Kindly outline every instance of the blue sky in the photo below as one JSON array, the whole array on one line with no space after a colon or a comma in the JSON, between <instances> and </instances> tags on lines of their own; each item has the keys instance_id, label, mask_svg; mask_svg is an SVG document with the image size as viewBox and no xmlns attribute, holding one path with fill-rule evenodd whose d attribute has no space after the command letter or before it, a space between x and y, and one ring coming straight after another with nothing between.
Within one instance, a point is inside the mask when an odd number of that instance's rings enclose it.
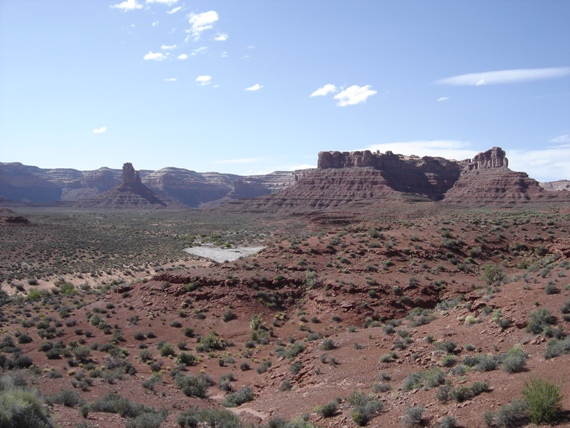
<instances>
[{"instance_id":1,"label":"blue sky","mask_svg":"<svg viewBox=\"0 0 570 428\"><path fill-rule=\"evenodd\" d=\"M76 169L119 168L125 162L132 162L136 169L157 169L169 166L205 171L254 174L316 166L318 151L368 149L463 159L497 145L506 150L513 170L524 171L540 181L570 179L570 1L561 0L477 1L291 0L0 0L0 161Z\"/></svg>"}]
</instances>

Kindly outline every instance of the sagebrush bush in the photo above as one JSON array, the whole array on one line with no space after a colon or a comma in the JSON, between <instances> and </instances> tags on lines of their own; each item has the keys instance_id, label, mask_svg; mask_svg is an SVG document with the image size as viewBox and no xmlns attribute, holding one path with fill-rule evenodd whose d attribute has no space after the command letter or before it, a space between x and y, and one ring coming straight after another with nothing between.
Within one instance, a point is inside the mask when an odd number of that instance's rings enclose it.
<instances>
[{"instance_id":1,"label":"sagebrush bush","mask_svg":"<svg viewBox=\"0 0 570 428\"><path fill-rule=\"evenodd\" d=\"M423 406L416 406L414 407L410 407L406 408L403 418L402 417L402 422L405 428L413 428L422 426L424 421L423 416L425 409Z\"/></svg>"},{"instance_id":2,"label":"sagebrush bush","mask_svg":"<svg viewBox=\"0 0 570 428\"><path fill-rule=\"evenodd\" d=\"M510 373L515 373L523 371L525 366L528 355L520 346L515 346L506 353L503 358L502 368L505 372Z\"/></svg>"},{"instance_id":3,"label":"sagebrush bush","mask_svg":"<svg viewBox=\"0 0 570 428\"><path fill-rule=\"evenodd\" d=\"M315 410L317 414L321 416L326 418L334 416L337 413L338 409L338 404L335 400L330 402L316 408Z\"/></svg>"},{"instance_id":4,"label":"sagebrush bush","mask_svg":"<svg viewBox=\"0 0 570 428\"><path fill-rule=\"evenodd\" d=\"M242 388L238 391L228 394L223 400L222 405L226 407L237 407L244 403L248 402L253 401L254 398L253 393L250 388L246 386Z\"/></svg>"},{"instance_id":5,"label":"sagebrush bush","mask_svg":"<svg viewBox=\"0 0 570 428\"><path fill-rule=\"evenodd\" d=\"M540 334L544 332L550 325L556 324L556 317L552 316L549 310L545 308L541 308L531 312L529 321L526 328L527 332L534 334Z\"/></svg>"},{"instance_id":6,"label":"sagebrush bush","mask_svg":"<svg viewBox=\"0 0 570 428\"><path fill-rule=\"evenodd\" d=\"M13 385L5 385L0 395L0 427L50 428L52 425L44 411L43 399L37 390L30 389L23 387L18 387Z\"/></svg>"},{"instance_id":7,"label":"sagebrush bush","mask_svg":"<svg viewBox=\"0 0 570 428\"><path fill-rule=\"evenodd\" d=\"M205 374L201 374L197 376L190 375L186 376L178 374L175 379L175 385L183 391L186 396L193 397L206 398L207 394L207 389L212 383L211 379Z\"/></svg>"},{"instance_id":8,"label":"sagebrush bush","mask_svg":"<svg viewBox=\"0 0 570 428\"><path fill-rule=\"evenodd\" d=\"M200 426L210 427L241 428L242 425L237 416L232 412L222 409L204 409L192 408L179 414L177 418L177 424L182 428L192 428Z\"/></svg>"}]
</instances>

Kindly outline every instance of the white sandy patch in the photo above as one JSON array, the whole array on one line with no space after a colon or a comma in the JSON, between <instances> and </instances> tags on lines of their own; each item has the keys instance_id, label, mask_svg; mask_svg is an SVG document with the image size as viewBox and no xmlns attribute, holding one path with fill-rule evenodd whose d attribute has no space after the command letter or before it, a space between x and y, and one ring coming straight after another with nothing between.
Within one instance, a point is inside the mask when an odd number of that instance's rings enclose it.
<instances>
[{"instance_id":1,"label":"white sandy patch","mask_svg":"<svg viewBox=\"0 0 570 428\"><path fill-rule=\"evenodd\" d=\"M240 258L255 254L264 249L266 247L247 247L225 248L221 248L203 245L184 249L184 251L194 255L212 260L219 263L222 263L226 261L234 261Z\"/></svg>"}]
</instances>

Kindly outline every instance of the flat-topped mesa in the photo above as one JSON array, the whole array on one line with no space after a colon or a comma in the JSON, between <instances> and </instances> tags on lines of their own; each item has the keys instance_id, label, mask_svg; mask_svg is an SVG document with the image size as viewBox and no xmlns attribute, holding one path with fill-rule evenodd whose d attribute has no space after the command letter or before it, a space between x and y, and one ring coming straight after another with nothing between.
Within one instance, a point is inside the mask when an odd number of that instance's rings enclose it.
<instances>
[{"instance_id":1,"label":"flat-topped mesa","mask_svg":"<svg viewBox=\"0 0 570 428\"><path fill-rule=\"evenodd\" d=\"M508 168L508 160L505 151L499 147L493 147L493 148L481 153L477 154L471 161L467 166L468 170L487 169L501 168L503 167Z\"/></svg>"},{"instance_id":2,"label":"flat-topped mesa","mask_svg":"<svg viewBox=\"0 0 570 428\"><path fill-rule=\"evenodd\" d=\"M141 183L140 173L137 171L135 171L133 165L130 163L124 163L123 165L122 174L123 184L128 185L136 185Z\"/></svg>"}]
</instances>

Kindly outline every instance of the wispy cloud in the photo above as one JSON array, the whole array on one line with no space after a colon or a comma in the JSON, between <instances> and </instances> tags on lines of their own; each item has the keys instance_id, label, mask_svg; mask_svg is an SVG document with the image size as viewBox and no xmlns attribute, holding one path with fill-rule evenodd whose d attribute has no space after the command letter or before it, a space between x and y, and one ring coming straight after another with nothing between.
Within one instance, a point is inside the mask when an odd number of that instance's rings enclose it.
<instances>
[{"instance_id":1,"label":"wispy cloud","mask_svg":"<svg viewBox=\"0 0 570 428\"><path fill-rule=\"evenodd\" d=\"M463 74L442 79L435 82L437 84L456 86L479 86L497 84L519 83L532 81L565 77L570 75L570 67L556 67L554 68L520 69L493 71L477 73Z\"/></svg>"},{"instance_id":2,"label":"wispy cloud","mask_svg":"<svg viewBox=\"0 0 570 428\"><path fill-rule=\"evenodd\" d=\"M135 0L126 0L122 2L111 6L111 8L114 8L119 9L126 12L127 11L141 9L144 7Z\"/></svg>"},{"instance_id":3,"label":"wispy cloud","mask_svg":"<svg viewBox=\"0 0 570 428\"><path fill-rule=\"evenodd\" d=\"M93 134L101 134L106 132L107 130L107 126L101 126L103 127L93 129Z\"/></svg>"},{"instance_id":4,"label":"wispy cloud","mask_svg":"<svg viewBox=\"0 0 570 428\"><path fill-rule=\"evenodd\" d=\"M528 173L530 177L540 181L552 181L564 179L570 179L570 144L566 144L547 147L535 150L524 151L519 149L507 150L507 156L509 160L509 168L516 171L522 171Z\"/></svg>"},{"instance_id":5,"label":"wispy cloud","mask_svg":"<svg viewBox=\"0 0 570 428\"><path fill-rule=\"evenodd\" d=\"M420 156L443 157L449 159L454 159L458 160L469 159L475 156L478 152L468 148L470 144L466 141L454 140L413 140L415 141L394 142L375 144L365 148L372 151L377 150L381 152L391 151L396 154L413 155Z\"/></svg>"},{"instance_id":6,"label":"wispy cloud","mask_svg":"<svg viewBox=\"0 0 570 428\"><path fill-rule=\"evenodd\" d=\"M216 41L226 41L229 37L229 35L225 33L219 33L213 37L213 40Z\"/></svg>"},{"instance_id":7,"label":"wispy cloud","mask_svg":"<svg viewBox=\"0 0 570 428\"><path fill-rule=\"evenodd\" d=\"M176 48L178 46L175 44L173 45L163 45L162 44L161 49L166 50L172 50Z\"/></svg>"},{"instance_id":8,"label":"wispy cloud","mask_svg":"<svg viewBox=\"0 0 570 428\"><path fill-rule=\"evenodd\" d=\"M146 0L147 5L148 4L152 4L155 3L164 4L168 6L172 6L174 4L178 2L178 0Z\"/></svg>"},{"instance_id":9,"label":"wispy cloud","mask_svg":"<svg viewBox=\"0 0 570 428\"><path fill-rule=\"evenodd\" d=\"M245 89L246 91L250 91L255 92L253 91L258 91L264 87L258 83Z\"/></svg>"},{"instance_id":10,"label":"wispy cloud","mask_svg":"<svg viewBox=\"0 0 570 428\"><path fill-rule=\"evenodd\" d=\"M200 54L203 54L208 50L207 47L202 47L195 49L191 54L192 56L196 56Z\"/></svg>"},{"instance_id":11,"label":"wispy cloud","mask_svg":"<svg viewBox=\"0 0 570 428\"><path fill-rule=\"evenodd\" d=\"M149 60L160 61L165 60L168 56L170 54L166 53L166 54L159 52L153 53L152 51L148 51L150 52L146 54L143 59L145 60Z\"/></svg>"},{"instance_id":12,"label":"wispy cloud","mask_svg":"<svg viewBox=\"0 0 570 428\"><path fill-rule=\"evenodd\" d=\"M174 82L178 79L174 78L168 78L164 79L166 82Z\"/></svg>"},{"instance_id":13,"label":"wispy cloud","mask_svg":"<svg viewBox=\"0 0 570 428\"><path fill-rule=\"evenodd\" d=\"M212 77L208 75L201 75L203 76L199 76L194 80L201 86L205 86L210 84L212 79Z\"/></svg>"},{"instance_id":14,"label":"wispy cloud","mask_svg":"<svg viewBox=\"0 0 570 428\"><path fill-rule=\"evenodd\" d=\"M237 159L233 159L219 160L215 161L215 163L222 164L238 164L255 163L263 161L264 161L268 158L239 158Z\"/></svg>"},{"instance_id":15,"label":"wispy cloud","mask_svg":"<svg viewBox=\"0 0 570 428\"><path fill-rule=\"evenodd\" d=\"M333 99L338 100L337 106L343 107L352 105L356 105L364 102L371 96L375 95L377 91L371 89L371 85L360 86L354 85L345 89L333 97L335 98Z\"/></svg>"},{"instance_id":16,"label":"wispy cloud","mask_svg":"<svg viewBox=\"0 0 570 428\"><path fill-rule=\"evenodd\" d=\"M179 60L186 60L188 57L188 55L186 54L181 54L176 58Z\"/></svg>"},{"instance_id":17,"label":"wispy cloud","mask_svg":"<svg viewBox=\"0 0 570 428\"><path fill-rule=\"evenodd\" d=\"M321 96L325 96L329 94L337 92L337 87L333 84L325 84L324 86L316 90L312 93L311 93L310 97Z\"/></svg>"},{"instance_id":18,"label":"wispy cloud","mask_svg":"<svg viewBox=\"0 0 570 428\"><path fill-rule=\"evenodd\" d=\"M441 97L437 99L438 102L442 102L447 101L451 98L448 97Z\"/></svg>"},{"instance_id":19,"label":"wispy cloud","mask_svg":"<svg viewBox=\"0 0 570 428\"><path fill-rule=\"evenodd\" d=\"M181 9L182 11L182 7L178 6L179 7L176 7L166 12L168 14L174 14L180 11Z\"/></svg>"},{"instance_id":20,"label":"wispy cloud","mask_svg":"<svg viewBox=\"0 0 570 428\"><path fill-rule=\"evenodd\" d=\"M188 22L191 24L191 28L188 31L192 33L195 39L196 40L200 38L201 34L205 31L213 28L214 24L218 21L219 17L216 11L209 11L198 14L190 14Z\"/></svg>"},{"instance_id":21,"label":"wispy cloud","mask_svg":"<svg viewBox=\"0 0 570 428\"><path fill-rule=\"evenodd\" d=\"M570 143L570 134L562 134L551 139L550 142L557 143Z\"/></svg>"}]
</instances>

